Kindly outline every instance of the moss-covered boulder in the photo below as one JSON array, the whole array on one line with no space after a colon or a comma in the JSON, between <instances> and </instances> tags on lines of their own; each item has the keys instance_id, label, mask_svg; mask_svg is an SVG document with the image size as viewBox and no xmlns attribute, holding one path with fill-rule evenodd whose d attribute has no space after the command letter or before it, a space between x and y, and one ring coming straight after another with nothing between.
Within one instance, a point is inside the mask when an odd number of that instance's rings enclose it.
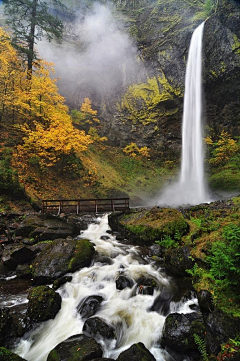
<instances>
[{"instance_id":1,"label":"moss-covered boulder","mask_svg":"<svg viewBox=\"0 0 240 361\"><path fill-rule=\"evenodd\" d=\"M49 243L43 252L40 252L35 259L32 266L32 272L35 284L39 285L49 283L63 276L68 272L74 272L79 269L83 267L89 266L95 251L93 246L90 241L85 239L75 240L71 239L67 240L63 239L58 239Z\"/></svg>"},{"instance_id":2,"label":"moss-covered boulder","mask_svg":"<svg viewBox=\"0 0 240 361\"><path fill-rule=\"evenodd\" d=\"M95 358L101 358L103 352L102 351L101 347L94 339L81 334L79 335L75 335L70 337L66 340L57 345L48 355L47 361L80 361L91 360Z\"/></svg>"},{"instance_id":3,"label":"moss-covered boulder","mask_svg":"<svg viewBox=\"0 0 240 361\"><path fill-rule=\"evenodd\" d=\"M27 314L31 322L40 322L52 319L56 316L61 307L61 296L49 287L47 286L39 286L31 289L28 296L29 301L28 306Z\"/></svg>"},{"instance_id":4,"label":"moss-covered boulder","mask_svg":"<svg viewBox=\"0 0 240 361\"><path fill-rule=\"evenodd\" d=\"M189 275L186 271L194 266L194 262L190 254L190 249L188 246L184 246L176 249L171 249L166 252L164 256L164 265L170 274L171 274L178 277L190 276Z\"/></svg>"},{"instance_id":5,"label":"moss-covered boulder","mask_svg":"<svg viewBox=\"0 0 240 361\"><path fill-rule=\"evenodd\" d=\"M28 237L36 239L40 241L50 240L54 240L60 238L65 238L69 236L75 236L79 234L79 228L74 222L69 222L65 219L56 216L48 215L43 216L41 215L30 215L24 219L20 224L16 230L15 233L17 236Z\"/></svg>"},{"instance_id":6,"label":"moss-covered boulder","mask_svg":"<svg viewBox=\"0 0 240 361\"><path fill-rule=\"evenodd\" d=\"M140 208L142 209L132 209L124 213L117 212L109 215L109 224L112 230L121 232L128 238L131 243L150 245L155 241L161 239L165 236L169 236L173 238L181 236L186 234L188 230L188 224L181 213L175 209L155 207L151 209Z\"/></svg>"},{"instance_id":7,"label":"moss-covered boulder","mask_svg":"<svg viewBox=\"0 0 240 361\"><path fill-rule=\"evenodd\" d=\"M192 312L194 313L182 314L175 313L168 315L165 321L162 337L162 345L175 351L181 353L187 353L193 351L198 351L198 347L194 339L194 335L198 335L202 339L204 339L205 329L201 313Z\"/></svg>"},{"instance_id":8,"label":"moss-covered boulder","mask_svg":"<svg viewBox=\"0 0 240 361\"><path fill-rule=\"evenodd\" d=\"M26 361L26 360L14 353L7 349L3 347L0 347L0 360L3 361Z\"/></svg>"},{"instance_id":9,"label":"moss-covered boulder","mask_svg":"<svg viewBox=\"0 0 240 361\"><path fill-rule=\"evenodd\" d=\"M230 339L234 339L240 332L240 327L239 318L232 317L232 316L225 313L217 309L216 309L211 313L209 314L206 320L206 337L207 351L211 354L218 354L221 349L221 344L226 343Z\"/></svg>"},{"instance_id":10,"label":"moss-covered boulder","mask_svg":"<svg viewBox=\"0 0 240 361\"><path fill-rule=\"evenodd\" d=\"M134 344L128 349L124 351L118 356L117 361L124 361L128 360L135 361L153 361L157 360L155 358L145 346L143 343L139 342L139 343Z\"/></svg>"}]
</instances>

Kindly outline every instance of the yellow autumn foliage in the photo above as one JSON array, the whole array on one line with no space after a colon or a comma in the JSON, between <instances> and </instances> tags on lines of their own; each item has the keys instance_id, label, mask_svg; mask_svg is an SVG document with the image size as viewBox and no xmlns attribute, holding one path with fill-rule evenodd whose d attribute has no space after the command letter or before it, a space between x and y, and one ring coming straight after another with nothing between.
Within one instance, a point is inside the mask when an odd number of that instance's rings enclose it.
<instances>
[{"instance_id":1,"label":"yellow autumn foliage","mask_svg":"<svg viewBox=\"0 0 240 361\"><path fill-rule=\"evenodd\" d=\"M68 112L68 107L64 104L65 100L58 92L56 80L51 78L51 73L54 71L53 64L45 61L41 61L34 63L34 71L31 79L27 75L27 70L18 58L17 54L11 44L10 38L3 29L0 28L0 121L5 123L10 121L14 122L23 135L22 144L18 145L14 153L15 163L17 167L26 169L27 162L33 158L38 160L38 164L42 167L48 167L56 164L65 157L69 155L79 156L80 153L86 150L93 141L90 136L85 134L83 130L76 129L72 124L72 120ZM91 114L94 119L97 113L89 108L91 104L90 100L86 100L85 111Z\"/></svg>"},{"instance_id":2,"label":"yellow autumn foliage","mask_svg":"<svg viewBox=\"0 0 240 361\"><path fill-rule=\"evenodd\" d=\"M208 144L212 149L211 151L212 155L209 161L209 163L210 163L217 166L228 161L233 157L239 153L240 147L237 141L238 140L233 139L229 133L223 130L220 135L218 141L214 142L211 137L206 137L205 140L206 144Z\"/></svg>"}]
</instances>

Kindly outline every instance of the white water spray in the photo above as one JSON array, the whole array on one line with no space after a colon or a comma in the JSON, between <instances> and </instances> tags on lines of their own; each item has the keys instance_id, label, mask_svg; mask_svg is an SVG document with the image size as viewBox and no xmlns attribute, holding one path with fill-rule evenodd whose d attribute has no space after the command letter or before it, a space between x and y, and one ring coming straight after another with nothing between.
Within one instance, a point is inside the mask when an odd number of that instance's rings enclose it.
<instances>
[{"instance_id":1,"label":"white water spray","mask_svg":"<svg viewBox=\"0 0 240 361\"><path fill-rule=\"evenodd\" d=\"M209 202L209 198L205 182L204 171L204 152L202 138L202 86L201 82L202 72L202 40L204 25L203 22L194 32L191 39L186 72L185 83L184 105L182 131L182 155L180 176L178 181L167 188L158 200L158 204L166 204L172 206L187 204L196 204Z\"/></svg>"},{"instance_id":2,"label":"white water spray","mask_svg":"<svg viewBox=\"0 0 240 361\"><path fill-rule=\"evenodd\" d=\"M166 316L150 309L154 301L161 293L164 287L171 287L171 279L167 277L158 269L140 259L138 247L130 246L119 243L114 236L107 234L108 224L107 214L96 224L91 224L87 230L82 233L81 237L90 239L94 244L96 250L100 256L106 256L111 258L111 264L103 264L96 261L92 266L84 268L74 273L72 281L62 286L58 291L62 297L62 308L54 319L41 324L37 329L23 338L14 351L28 361L46 361L49 352L59 343L73 335L82 333L84 321L77 311L77 307L85 297L93 295L101 295L104 299L102 306L95 315L104 319L108 323L114 326L120 325L120 330L118 338L110 342L100 341L104 352L103 357L117 358L120 353L128 348L134 343L143 342L153 355L157 361L167 361L171 359L166 351L161 348L159 342ZM136 293L137 280L142 277L154 279L158 286L152 295ZM178 302L171 302L169 312L178 312L185 313L194 312L189 308L189 304L197 304L197 299ZM125 275L131 278L134 282L133 287L120 290L116 289L116 279L123 270Z\"/></svg>"}]
</instances>

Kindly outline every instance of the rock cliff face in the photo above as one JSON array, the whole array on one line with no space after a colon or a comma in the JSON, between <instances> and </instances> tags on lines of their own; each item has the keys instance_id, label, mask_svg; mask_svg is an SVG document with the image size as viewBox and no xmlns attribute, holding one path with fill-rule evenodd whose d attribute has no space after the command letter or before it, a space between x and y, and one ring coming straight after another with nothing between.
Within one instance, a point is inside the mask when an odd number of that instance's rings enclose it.
<instances>
[{"instance_id":1,"label":"rock cliff face","mask_svg":"<svg viewBox=\"0 0 240 361\"><path fill-rule=\"evenodd\" d=\"M114 1L117 10L114 14L123 20L125 29L133 38L138 48L138 55L143 73L135 78L135 84L130 86L123 82L108 94L89 89L89 85L79 85L76 93L66 100L70 103L79 106L78 102L85 96L91 97L94 105L98 110L102 125L102 134L107 136L112 144L120 146L135 142L140 146L146 145L171 156L179 156L181 145L181 128L183 105L184 82L187 58L191 36L194 30L206 17L203 54L204 89L206 109L206 131L212 129L218 134L223 128L235 136L239 130L240 110L240 45L240 2L233 0L220 0L212 2L211 7L207 7L207 3L191 0L162 0L158 1L142 0L133 2L119 1Z\"/></svg>"},{"instance_id":2,"label":"rock cliff face","mask_svg":"<svg viewBox=\"0 0 240 361\"><path fill-rule=\"evenodd\" d=\"M220 0L216 13L206 21L204 36L204 67L205 71L204 78L204 86L206 102L206 106L207 124L218 134L223 128L235 136L239 135L240 127L240 100L239 96L240 92L240 4L235 1Z\"/></svg>"}]
</instances>

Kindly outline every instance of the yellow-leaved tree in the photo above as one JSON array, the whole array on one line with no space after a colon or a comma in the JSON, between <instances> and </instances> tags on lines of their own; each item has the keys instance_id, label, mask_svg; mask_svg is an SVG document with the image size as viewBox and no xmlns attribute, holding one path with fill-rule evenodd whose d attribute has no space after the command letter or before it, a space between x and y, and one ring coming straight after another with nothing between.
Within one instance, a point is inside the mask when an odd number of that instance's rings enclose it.
<instances>
[{"instance_id":1,"label":"yellow-leaved tree","mask_svg":"<svg viewBox=\"0 0 240 361\"><path fill-rule=\"evenodd\" d=\"M211 150L211 157L208 162L214 166L217 166L222 165L226 163L232 158L238 154L239 154L240 146L237 140L232 138L230 134L227 132L223 130L219 136L218 140L214 142L211 137L207 137L205 138L205 142L210 146Z\"/></svg>"},{"instance_id":2,"label":"yellow-leaved tree","mask_svg":"<svg viewBox=\"0 0 240 361\"><path fill-rule=\"evenodd\" d=\"M38 166L42 169L48 167L57 166L63 171L69 159L74 157L79 158L82 152L86 150L93 141L90 135L86 135L85 131L74 127L68 111L68 107L64 104L65 100L58 92L56 80L51 78L51 72L54 72L53 64L43 61L34 62L33 73L30 79L27 75L27 66L18 57L17 53L12 46L10 37L4 30L0 28L0 121L5 122L7 124L14 122L17 128L22 134L22 140L21 144L17 145L14 154L14 162L21 174L24 174L29 166L33 164ZM87 114L91 112L94 122L96 113L89 108L89 102L87 102L83 110Z\"/></svg>"},{"instance_id":3,"label":"yellow-leaved tree","mask_svg":"<svg viewBox=\"0 0 240 361\"><path fill-rule=\"evenodd\" d=\"M63 171L67 161L67 156L74 155L79 156L81 152L85 151L93 141L90 136L85 134L85 131L77 129L73 126L71 117L68 113L68 108L64 103L65 99L58 93L58 89L56 85L56 80L50 78L50 74L53 65L46 62L39 62L33 75L31 81L31 85L28 89L25 100L28 105L25 116L26 122L18 127L24 133L23 144L19 145L15 154L16 159L21 163L29 159L34 160L35 164L39 164L41 168L57 165Z\"/></svg>"},{"instance_id":4,"label":"yellow-leaved tree","mask_svg":"<svg viewBox=\"0 0 240 361\"><path fill-rule=\"evenodd\" d=\"M25 100L23 95L25 87L25 72L22 64L18 58L16 51L11 44L11 40L8 34L0 27L0 119L1 123L14 123L25 106Z\"/></svg>"}]
</instances>

